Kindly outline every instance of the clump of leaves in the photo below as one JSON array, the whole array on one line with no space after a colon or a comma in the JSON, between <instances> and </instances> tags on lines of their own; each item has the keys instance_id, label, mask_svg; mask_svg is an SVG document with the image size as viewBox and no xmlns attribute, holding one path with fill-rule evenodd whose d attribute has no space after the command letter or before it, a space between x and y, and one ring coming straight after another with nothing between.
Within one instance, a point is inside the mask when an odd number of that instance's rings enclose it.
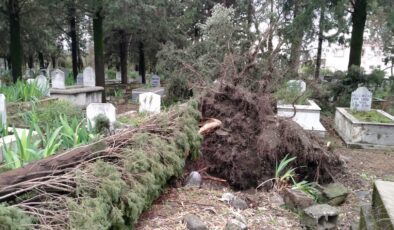
<instances>
[{"instance_id":1,"label":"clump of leaves","mask_svg":"<svg viewBox=\"0 0 394 230\"><path fill-rule=\"evenodd\" d=\"M110 132L110 122L108 118L104 115L102 114L100 114L94 118L95 123L95 127L94 128L96 133L105 134Z\"/></svg>"},{"instance_id":2,"label":"clump of leaves","mask_svg":"<svg viewBox=\"0 0 394 230\"><path fill-rule=\"evenodd\" d=\"M33 219L25 214L21 211L19 209L7 206L4 204L0 204L0 229L24 230L29 230L33 224Z\"/></svg>"},{"instance_id":3,"label":"clump of leaves","mask_svg":"<svg viewBox=\"0 0 394 230\"><path fill-rule=\"evenodd\" d=\"M47 93L41 90L40 89L35 82L29 84L26 82L20 81L18 81L14 84L13 84L5 86L1 86L0 89L0 94L4 94L6 98L7 102L19 102L36 101L45 97L46 97Z\"/></svg>"},{"instance_id":4,"label":"clump of leaves","mask_svg":"<svg viewBox=\"0 0 394 230\"><path fill-rule=\"evenodd\" d=\"M312 93L309 89L302 93L302 88L300 84L296 82L288 82L283 85L279 88L275 94L275 97L279 104L291 104L304 105L308 104L307 101L310 97Z\"/></svg>"}]
</instances>

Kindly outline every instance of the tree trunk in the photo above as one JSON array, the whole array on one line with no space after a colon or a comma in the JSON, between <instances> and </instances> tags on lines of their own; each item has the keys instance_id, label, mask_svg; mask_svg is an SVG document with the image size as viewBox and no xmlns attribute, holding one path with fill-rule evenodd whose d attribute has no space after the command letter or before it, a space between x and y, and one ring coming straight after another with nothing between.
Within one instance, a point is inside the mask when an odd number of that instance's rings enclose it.
<instances>
[{"instance_id":1,"label":"tree trunk","mask_svg":"<svg viewBox=\"0 0 394 230\"><path fill-rule=\"evenodd\" d=\"M354 9L352 15L352 32L350 44L350 52L348 68L350 69L350 67L354 65L359 67L361 66L361 62L363 42L363 38L364 32L367 16L367 0L356 0L354 4Z\"/></svg>"},{"instance_id":2,"label":"tree trunk","mask_svg":"<svg viewBox=\"0 0 394 230\"><path fill-rule=\"evenodd\" d=\"M128 82L127 70L128 64L128 39L126 34L124 30L121 30L119 31L120 35L120 62L121 80L122 84L127 84Z\"/></svg>"},{"instance_id":3,"label":"tree trunk","mask_svg":"<svg viewBox=\"0 0 394 230\"><path fill-rule=\"evenodd\" d=\"M29 69L33 69L34 67L34 59L32 54L29 54L28 59L28 67Z\"/></svg>"},{"instance_id":4,"label":"tree trunk","mask_svg":"<svg viewBox=\"0 0 394 230\"><path fill-rule=\"evenodd\" d=\"M4 69L7 70L7 57L4 57L3 62L4 60Z\"/></svg>"},{"instance_id":5,"label":"tree trunk","mask_svg":"<svg viewBox=\"0 0 394 230\"><path fill-rule=\"evenodd\" d=\"M20 26L20 18L19 11L18 0L9 0L9 4L8 5L9 9L10 31L10 51L12 71L13 82L15 83L17 80L22 78L22 71L23 53L21 41Z\"/></svg>"},{"instance_id":6,"label":"tree trunk","mask_svg":"<svg viewBox=\"0 0 394 230\"><path fill-rule=\"evenodd\" d=\"M101 9L99 9L95 14L95 16L93 20L93 35L94 45L95 61L94 59L95 65L96 85L99 86L105 87L105 82L104 61L104 41L103 26L103 22L104 18L101 14ZM106 102L105 91L105 89L102 94L102 102L104 103Z\"/></svg>"},{"instance_id":7,"label":"tree trunk","mask_svg":"<svg viewBox=\"0 0 394 230\"><path fill-rule=\"evenodd\" d=\"M145 59L144 46L143 42L140 42L139 45L139 75L141 76L142 80L142 84L146 84L146 78L145 76L146 72Z\"/></svg>"},{"instance_id":8,"label":"tree trunk","mask_svg":"<svg viewBox=\"0 0 394 230\"><path fill-rule=\"evenodd\" d=\"M8 55L7 58L8 70L12 70L12 64L11 59L11 55Z\"/></svg>"},{"instance_id":9,"label":"tree trunk","mask_svg":"<svg viewBox=\"0 0 394 230\"><path fill-rule=\"evenodd\" d=\"M57 65L55 64L57 64L56 61L56 56L55 55L51 55L52 68L55 69Z\"/></svg>"},{"instance_id":10,"label":"tree trunk","mask_svg":"<svg viewBox=\"0 0 394 230\"><path fill-rule=\"evenodd\" d=\"M45 69L44 57L42 52L39 52L38 55L39 61L40 69Z\"/></svg>"},{"instance_id":11,"label":"tree trunk","mask_svg":"<svg viewBox=\"0 0 394 230\"><path fill-rule=\"evenodd\" d=\"M324 30L325 10L325 5L324 1L321 5L320 13L319 26L318 43L318 47L316 60L315 79L318 79L320 75L321 62L322 52L322 47L324 39L323 34Z\"/></svg>"},{"instance_id":12,"label":"tree trunk","mask_svg":"<svg viewBox=\"0 0 394 230\"><path fill-rule=\"evenodd\" d=\"M69 35L71 38L71 43L72 63L72 70L74 79L76 80L78 73L78 44L77 39L76 20L76 10L74 2L72 2L70 7L69 10L69 20L70 30Z\"/></svg>"},{"instance_id":13,"label":"tree trunk","mask_svg":"<svg viewBox=\"0 0 394 230\"><path fill-rule=\"evenodd\" d=\"M82 72L84 67L83 59L82 57L80 48L78 48L78 68L79 72Z\"/></svg>"},{"instance_id":14,"label":"tree trunk","mask_svg":"<svg viewBox=\"0 0 394 230\"><path fill-rule=\"evenodd\" d=\"M301 52L302 42L304 34L304 29L300 28L292 34L292 40L290 58L290 68L289 73L290 71L290 77L296 79L298 78L298 69L299 71ZM295 21L300 12L300 7L301 2L298 0L294 2L294 17L293 23L295 23L294 20Z\"/></svg>"}]
</instances>

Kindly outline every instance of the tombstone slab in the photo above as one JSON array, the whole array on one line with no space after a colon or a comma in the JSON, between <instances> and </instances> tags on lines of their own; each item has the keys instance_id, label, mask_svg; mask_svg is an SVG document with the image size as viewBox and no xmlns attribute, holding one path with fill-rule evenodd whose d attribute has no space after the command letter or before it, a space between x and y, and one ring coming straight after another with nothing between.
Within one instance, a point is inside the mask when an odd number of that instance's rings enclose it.
<instances>
[{"instance_id":1,"label":"tombstone slab","mask_svg":"<svg viewBox=\"0 0 394 230\"><path fill-rule=\"evenodd\" d=\"M151 79L151 83L152 87L160 87L160 77L157 75L153 75Z\"/></svg>"},{"instance_id":2,"label":"tombstone slab","mask_svg":"<svg viewBox=\"0 0 394 230\"><path fill-rule=\"evenodd\" d=\"M110 128L112 131L113 127L113 126L116 121L116 109L112 104L108 103L92 103L87 106L86 112L86 116L91 128L95 128L95 120L97 116L102 115L103 115L108 118L108 119L110 123Z\"/></svg>"},{"instance_id":3,"label":"tombstone slab","mask_svg":"<svg viewBox=\"0 0 394 230\"><path fill-rule=\"evenodd\" d=\"M121 72L117 71L116 74L116 80L119 80L120 82L121 78Z\"/></svg>"},{"instance_id":4,"label":"tombstone slab","mask_svg":"<svg viewBox=\"0 0 394 230\"><path fill-rule=\"evenodd\" d=\"M7 123L7 119L6 106L6 99L4 94L0 94L0 113L2 125L2 127L6 128L5 127Z\"/></svg>"},{"instance_id":5,"label":"tombstone slab","mask_svg":"<svg viewBox=\"0 0 394 230\"><path fill-rule=\"evenodd\" d=\"M48 96L50 95L49 84L47 78L43 75L39 75L35 80L38 88L39 88L40 91Z\"/></svg>"},{"instance_id":6,"label":"tombstone slab","mask_svg":"<svg viewBox=\"0 0 394 230\"><path fill-rule=\"evenodd\" d=\"M86 87L95 87L96 85L95 73L92 67L87 67L83 72L83 86Z\"/></svg>"},{"instance_id":7,"label":"tombstone slab","mask_svg":"<svg viewBox=\"0 0 394 230\"><path fill-rule=\"evenodd\" d=\"M52 87L52 88L59 89L64 89L66 88L65 83L65 77L64 72L58 69L56 69L51 73Z\"/></svg>"},{"instance_id":8,"label":"tombstone slab","mask_svg":"<svg viewBox=\"0 0 394 230\"><path fill-rule=\"evenodd\" d=\"M83 86L83 74L79 73L77 76L77 80L76 84L82 86Z\"/></svg>"},{"instance_id":9,"label":"tombstone slab","mask_svg":"<svg viewBox=\"0 0 394 230\"><path fill-rule=\"evenodd\" d=\"M139 96L139 105L140 103L139 111L140 113L144 112L153 113L160 113L161 101L161 96L157 94L149 92L148 93L144 93L140 95Z\"/></svg>"},{"instance_id":10,"label":"tombstone slab","mask_svg":"<svg viewBox=\"0 0 394 230\"><path fill-rule=\"evenodd\" d=\"M353 110L357 111L368 112L371 110L372 100L372 93L365 87L361 87L352 93L351 97L351 101L350 108Z\"/></svg>"}]
</instances>

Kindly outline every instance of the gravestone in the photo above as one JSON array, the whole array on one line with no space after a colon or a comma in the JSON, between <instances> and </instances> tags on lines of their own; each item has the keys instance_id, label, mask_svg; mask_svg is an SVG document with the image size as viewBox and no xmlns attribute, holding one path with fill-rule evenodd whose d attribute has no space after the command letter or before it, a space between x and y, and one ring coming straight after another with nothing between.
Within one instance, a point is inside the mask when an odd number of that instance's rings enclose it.
<instances>
[{"instance_id":1,"label":"gravestone","mask_svg":"<svg viewBox=\"0 0 394 230\"><path fill-rule=\"evenodd\" d=\"M39 88L41 92L42 92L48 96L49 96L50 93L48 80L47 79L44 75L39 75L35 80L38 88Z\"/></svg>"},{"instance_id":2,"label":"gravestone","mask_svg":"<svg viewBox=\"0 0 394 230\"><path fill-rule=\"evenodd\" d=\"M152 87L160 87L160 77L157 75L153 75L151 79L151 83Z\"/></svg>"},{"instance_id":3,"label":"gravestone","mask_svg":"<svg viewBox=\"0 0 394 230\"><path fill-rule=\"evenodd\" d=\"M371 110L372 100L372 93L365 87L359 87L357 90L352 93L351 98L351 102L350 107L352 110L359 111L367 112Z\"/></svg>"},{"instance_id":4,"label":"gravestone","mask_svg":"<svg viewBox=\"0 0 394 230\"><path fill-rule=\"evenodd\" d=\"M301 93L304 93L306 90L306 83L302 80L291 80L287 82L288 86L295 87L293 86L299 87Z\"/></svg>"},{"instance_id":5,"label":"gravestone","mask_svg":"<svg viewBox=\"0 0 394 230\"><path fill-rule=\"evenodd\" d=\"M83 74L79 73L77 76L77 80L76 84L82 86L83 86Z\"/></svg>"},{"instance_id":6,"label":"gravestone","mask_svg":"<svg viewBox=\"0 0 394 230\"><path fill-rule=\"evenodd\" d=\"M108 103L92 103L87 106L86 111L86 116L90 127L94 129L96 121L95 122L96 117L100 115L104 115L109 120L110 124L110 130L113 130L114 124L116 121L116 109L112 104Z\"/></svg>"},{"instance_id":7,"label":"gravestone","mask_svg":"<svg viewBox=\"0 0 394 230\"><path fill-rule=\"evenodd\" d=\"M144 93L139 95L139 102L140 106L139 107L139 111L140 113L144 112L153 113L160 113L161 101L161 96L157 94L149 92L148 93Z\"/></svg>"},{"instance_id":8,"label":"gravestone","mask_svg":"<svg viewBox=\"0 0 394 230\"><path fill-rule=\"evenodd\" d=\"M83 72L83 86L86 87L94 87L96 86L95 73L92 67L87 67Z\"/></svg>"},{"instance_id":9,"label":"gravestone","mask_svg":"<svg viewBox=\"0 0 394 230\"><path fill-rule=\"evenodd\" d=\"M4 94L0 94L0 113L2 125L3 128L6 128L7 121L6 104L6 99Z\"/></svg>"},{"instance_id":10,"label":"gravestone","mask_svg":"<svg viewBox=\"0 0 394 230\"><path fill-rule=\"evenodd\" d=\"M35 80L35 79L30 78L26 80L27 84L30 84L28 85L33 84L34 84Z\"/></svg>"},{"instance_id":11,"label":"gravestone","mask_svg":"<svg viewBox=\"0 0 394 230\"><path fill-rule=\"evenodd\" d=\"M120 81L121 79L121 72L117 71L116 74L116 80Z\"/></svg>"},{"instance_id":12,"label":"gravestone","mask_svg":"<svg viewBox=\"0 0 394 230\"><path fill-rule=\"evenodd\" d=\"M64 72L58 69L56 69L51 73L52 87L52 88L59 89L64 89L66 88L65 83L65 77Z\"/></svg>"}]
</instances>

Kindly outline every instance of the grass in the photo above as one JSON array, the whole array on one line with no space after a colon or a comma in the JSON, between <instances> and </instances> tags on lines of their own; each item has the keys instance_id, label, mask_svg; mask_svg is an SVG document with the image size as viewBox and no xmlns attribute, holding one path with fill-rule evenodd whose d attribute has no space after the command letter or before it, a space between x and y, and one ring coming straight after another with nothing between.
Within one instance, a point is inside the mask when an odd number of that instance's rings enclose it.
<instances>
[{"instance_id":1,"label":"grass","mask_svg":"<svg viewBox=\"0 0 394 230\"><path fill-rule=\"evenodd\" d=\"M362 112L358 111L348 110L354 117L360 121L364 122L368 122L387 123L394 123L394 121L387 117L375 110L372 110L368 112Z\"/></svg>"},{"instance_id":2,"label":"grass","mask_svg":"<svg viewBox=\"0 0 394 230\"><path fill-rule=\"evenodd\" d=\"M134 127L139 127L142 123L146 121L148 117L148 114L144 113L137 113L139 114L134 114L136 115L132 117L128 116L122 116L118 118L118 122L125 124L130 125Z\"/></svg>"},{"instance_id":3,"label":"grass","mask_svg":"<svg viewBox=\"0 0 394 230\"><path fill-rule=\"evenodd\" d=\"M47 92L41 91L37 85L36 83L29 84L25 82L21 81L19 81L14 84L0 87L0 94L4 94L6 98L7 102L22 102L33 101L37 101L47 96Z\"/></svg>"}]
</instances>

